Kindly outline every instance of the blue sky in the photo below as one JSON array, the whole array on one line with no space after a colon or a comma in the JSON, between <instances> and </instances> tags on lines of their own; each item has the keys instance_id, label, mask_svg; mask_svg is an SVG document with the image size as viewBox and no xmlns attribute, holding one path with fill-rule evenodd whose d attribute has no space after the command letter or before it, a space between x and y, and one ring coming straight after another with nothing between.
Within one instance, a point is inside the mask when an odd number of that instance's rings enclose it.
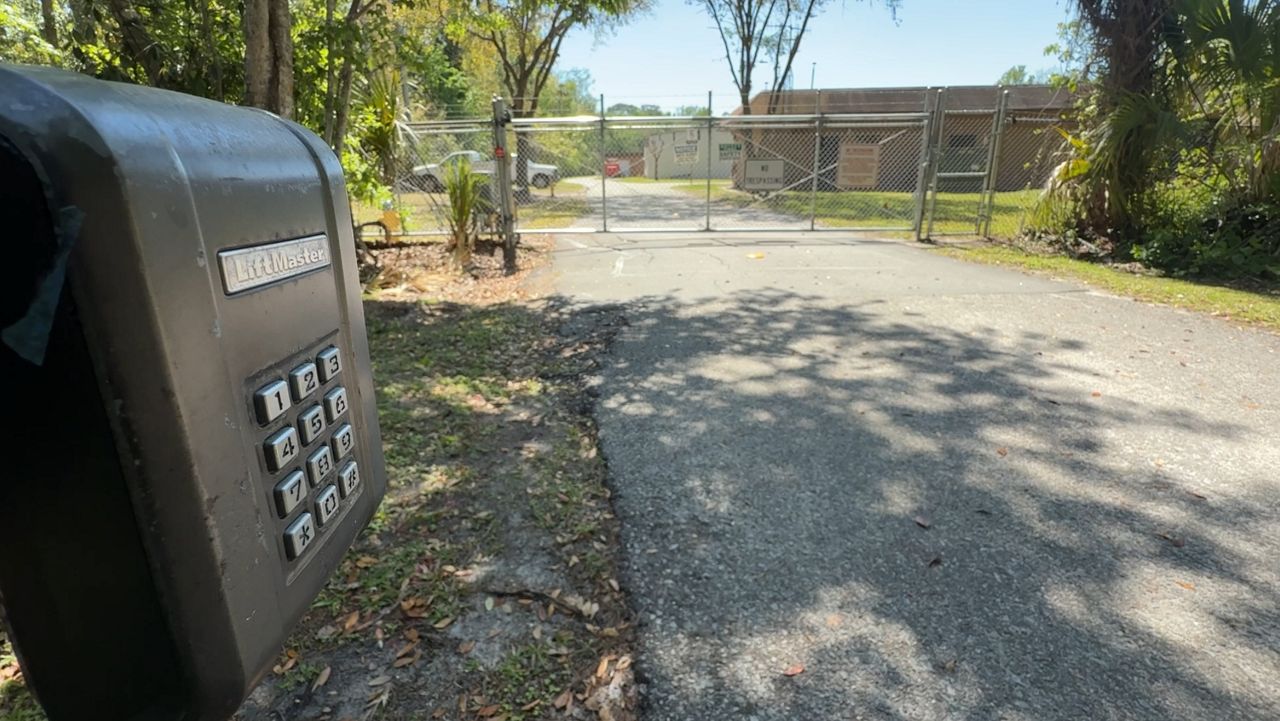
<instances>
[{"instance_id":1,"label":"blue sky","mask_svg":"<svg viewBox=\"0 0 1280 721\"><path fill-rule=\"evenodd\" d=\"M1067 14L1063 0L903 0L896 25L882 4L856 0L835 0L813 22L795 63L795 88L808 88L814 61L817 87L932 86L993 83L1009 67L1022 64L1032 71L1053 67L1053 60L1043 55L1044 47L1056 41L1057 25ZM668 109L683 104L705 104L707 90L713 91L715 113L728 112L738 103L719 36L706 13L682 0L655 0L653 10L600 40L587 31L576 31L564 40L558 68L585 68L594 78L594 93L603 93L607 102L654 103ZM757 70L756 83L761 90L771 76L770 68Z\"/></svg>"}]
</instances>

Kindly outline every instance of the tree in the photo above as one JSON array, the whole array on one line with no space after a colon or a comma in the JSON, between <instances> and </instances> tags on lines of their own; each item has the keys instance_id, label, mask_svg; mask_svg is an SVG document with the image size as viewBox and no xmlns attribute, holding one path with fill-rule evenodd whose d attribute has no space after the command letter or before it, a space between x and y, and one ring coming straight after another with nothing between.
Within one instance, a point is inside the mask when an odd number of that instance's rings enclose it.
<instances>
[{"instance_id":1,"label":"tree","mask_svg":"<svg viewBox=\"0 0 1280 721\"><path fill-rule=\"evenodd\" d=\"M507 95L512 116L516 118L533 117L537 113L540 97L549 82L565 36L574 28L594 26L599 29L624 20L630 14L644 7L643 0L482 0L474 5L468 0L459 0L453 26L456 32L464 32L493 48L500 62L501 81ZM516 183L523 198L528 196L528 164L530 149L526 134L518 134L517 140Z\"/></svg>"},{"instance_id":2,"label":"tree","mask_svg":"<svg viewBox=\"0 0 1280 721\"><path fill-rule=\"evenodd\" d=\"M292 118L294 110L294 82L292 20L288 0L244 0L245 45L245 104L266 109L286 118ZM125 0L111 0L114 5Z\"/></svg>"},{"instance_id":3,"label":"tree","mask_svg":"<svg viewBox=\"0 0 1280 721\"><path fill-rule=\"evenodd\" d=\"M773 68L768 107L770 112L775 108L779 93L791 80L793 64L810 22L828 0L690 0L704 9L714 22L723 44L732 79L739 93L742 112L749 115L752 111L750 104L757 69L763 62ZM895 19L900 0L882 0Z\"/></svg>"},{"instance_id":4,"label":"tree","mask_svg":"<svg viewBox=\"0 0 1280 721\"><path fill-rule=\"evenodd\" d=\"M1003 73L997 81L997 85L1003 85L1007 86L1016 85L1033 85L1046 83L1049 79L1049 73L1043 73L1029 72L1025 65L1018 65L1012 67Z\"/></svg>"}]
</instances>

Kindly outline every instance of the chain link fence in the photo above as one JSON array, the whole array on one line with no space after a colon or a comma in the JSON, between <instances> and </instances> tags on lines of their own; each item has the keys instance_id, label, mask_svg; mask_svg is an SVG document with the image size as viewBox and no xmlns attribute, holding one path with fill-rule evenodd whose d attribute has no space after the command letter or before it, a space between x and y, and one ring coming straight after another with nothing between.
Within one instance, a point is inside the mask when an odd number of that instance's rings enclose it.
<instances>
[{"instance_id":1,"label":"chain link fence","mask_svg":"<svg viewBox=\"0 0 1280 721\"><path fill-rule=\"evenodd\" d=\"M517 232L760 230L843 230L896 232L915 237L949 235L1010 237L1026 229L1044 187L1069 150L1061 129L1072 125L1055 114L1009 106L1008 95L993 87L989 102L968 96L968 107L948 108L946 91L924 93L915 111L710 116L585 116L512 120L507 129ZM444 168L464 156L479 173L494 173L492 119L414 123L406 126L393 189L403 235L447 233L448 200L444 190Z\"/></svg>"}]
</instances>

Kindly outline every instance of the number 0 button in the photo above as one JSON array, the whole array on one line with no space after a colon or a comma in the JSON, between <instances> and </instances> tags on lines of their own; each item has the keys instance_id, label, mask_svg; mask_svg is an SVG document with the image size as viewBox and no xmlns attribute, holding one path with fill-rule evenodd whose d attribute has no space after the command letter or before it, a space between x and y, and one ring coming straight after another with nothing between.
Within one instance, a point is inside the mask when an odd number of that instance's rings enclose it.
<instances>
[{"instance_id":1,"label":"number 0 button","mask_svg":"<svg viewBox=\"0 0 1280 721\"><path fill-rule=\"evenodd\" d=\"M316 505L317 519L320 525L323 526L331 520L337 512L339 507L339 496L337 488L331 484L320 492L317 497Z\"/></svg>"},{"instance_id":2,"label":"number 0 button","mask_svg":"<svg viewBox=\"0 0 1280 721\"><path fill-rule=\"evenodd\" d=\"M257 419L260 424L264 425L273 421L289 409L291 405L288 394L287 388L284 382L278 380L264 386L256 391L254 395L254 403Z\"/></svg>"},{"instance_id":3,"label":"number 0 button","mask_svg":"<svg viewBox=\"0 0 1280 721\"><path fill-rule=\"evenodd\" d=\"M338 386L324 396L324 405L326 418L329 423L333 423L347 412L348 408L347 394L344 387Z\"/></svg>"},{"instance_id":4,"label":"number 0 button","mask_svg":"<svg viewBox=\"0 0 1280 721\"><path fill-rule=\"evenodd\" d=\"M341 370L341 363L339 351L335 346L330 346L318 354L316 360L319 366L320 378L322 382L327 382L337 376Z\"/></svg>"},{"instance_id":5,"label":"number 0 button","mask_svg":"<svg viewBox=\"0 0 1280 721\"><path fill-rule=\"evenodd\" d=\"M274 472L278 471L297 457L300 452L297 433L292 427L287 427L268 438L264 444L264 449L267 465L270 471Z\"/></svg>"}]
</instances>

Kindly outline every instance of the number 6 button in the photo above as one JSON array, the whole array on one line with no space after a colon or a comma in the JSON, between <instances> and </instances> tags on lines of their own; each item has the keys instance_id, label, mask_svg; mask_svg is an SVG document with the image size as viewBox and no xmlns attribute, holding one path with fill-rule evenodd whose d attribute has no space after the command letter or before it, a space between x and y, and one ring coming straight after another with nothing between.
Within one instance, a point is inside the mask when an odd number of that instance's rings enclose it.
<instances>
[{"instance_id":1,"label":"number 6 button","mask_svg":"<svg viewBox=\"0 0 1280 721\"><path fill-rule=\"evenodd\" d=\"M339 386L325 395L324 400L325 415L329 423L333 423L339 418L347 412L348 403L345 388Z\"/></svg>"}]
</instances>

